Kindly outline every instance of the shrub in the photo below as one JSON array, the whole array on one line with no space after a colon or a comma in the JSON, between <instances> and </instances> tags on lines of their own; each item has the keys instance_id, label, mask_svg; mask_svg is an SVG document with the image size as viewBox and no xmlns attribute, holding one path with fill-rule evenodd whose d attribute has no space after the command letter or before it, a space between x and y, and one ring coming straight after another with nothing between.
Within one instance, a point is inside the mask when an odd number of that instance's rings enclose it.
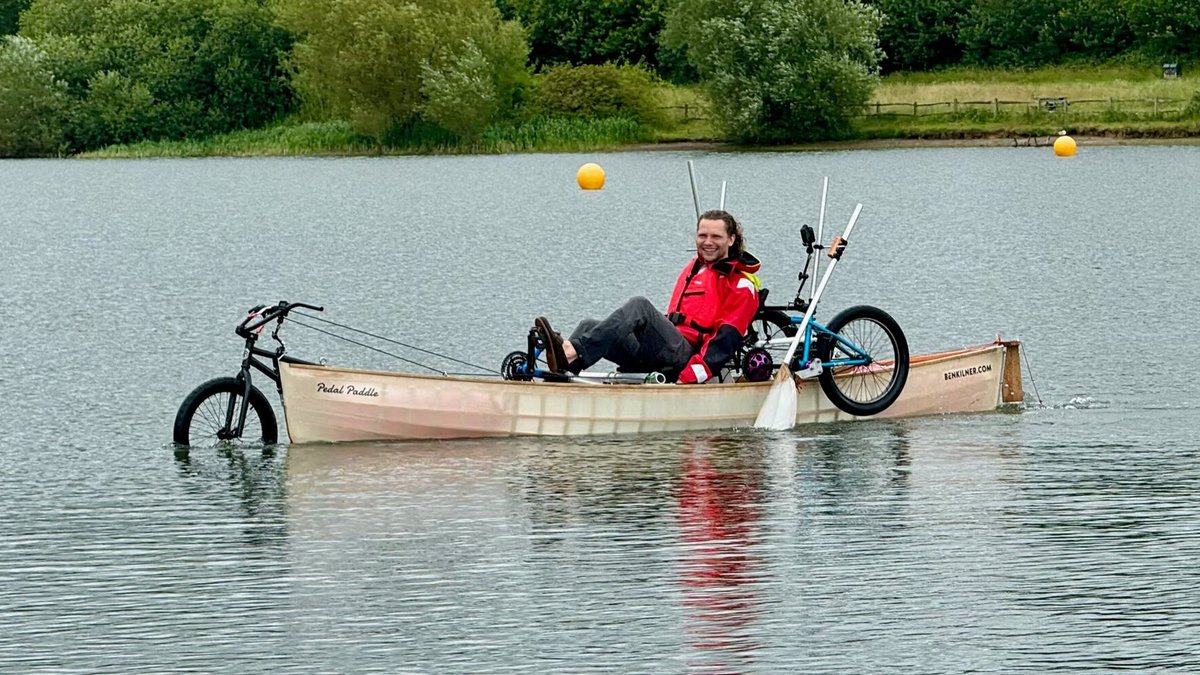
<instances>
[{"instance_id":1,"label":"shrub","mask_svg":"<svg viewBox=\"0 0 1200 675\"><path fill-rule=\"evenodd\" d=\"M491 119L504 116L520 98L528 76L524 66L528 51L522 29L516 22L502 20L492 0L296 0L277 4L281 23L300 36L291 57L297 88L305 98L305 105L351 121L356 129L381 140L396 127L406 127L419 121L430 122L466 138L478 137Z\"/></svg>"},{"instance_id":2,"label":"shrub","mask_svg":"<svg viewBox=\"0 0 1200 675\"><path fill-rule=\"evenodd\" d=\"M33 41L22 37L8 36L0 40L0 156L10 157L60 154L65 150L63 119L68 99L65 84L54 77L46 61L44 53Z\"/></svg>"},{"instance_id":3,"label":"shrub","mask_svg":"<svg viewBox=\"0 0 1200 675\"><path fill-rule=\"evenodd\" d=\"M576 66L563 65L551 67L537 78L535 108L546 117L558 116L596 119L618 117L630 119L647 126L662 126L666 121L658 96L657 79L642 66L605 64Z\"/></svg>"},{"instance_id":4,"label":"shrub","mask_svg":"<svg viewBox=\"0 0 1200 675\"><path fill-rule=\"evenodd\" d=\"M726 3L707 0L679 0L668 20L667 36L671 44L686 46L689 60L695 65L712 102L716 121L728 136L743 142L772 143L821 140L840 137L851 129L850 116L867 102L877 78L880 54L876 35L881 18L877 10L856 0L759 0L754 3Z\"/></svg>"}]
</instances>

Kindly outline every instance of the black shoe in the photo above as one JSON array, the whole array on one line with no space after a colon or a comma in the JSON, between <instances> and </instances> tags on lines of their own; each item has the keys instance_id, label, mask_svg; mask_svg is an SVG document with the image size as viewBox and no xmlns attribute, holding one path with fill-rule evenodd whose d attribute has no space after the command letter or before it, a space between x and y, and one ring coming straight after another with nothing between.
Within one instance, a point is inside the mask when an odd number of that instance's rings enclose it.
<instances>
[{"instance_id":1,"label":"black shoe","mask_svg":"<svg viewBox=\"0 0 1200 675\"><path fill-rule=\"evenodd\" d=\"M553 331L546 317L538 317L535 321L535 325L545 345L545 356L549 369L552 373L561 374L567 372L568 364L563 348L561 335Z\"/></svg>"}]
</instances>

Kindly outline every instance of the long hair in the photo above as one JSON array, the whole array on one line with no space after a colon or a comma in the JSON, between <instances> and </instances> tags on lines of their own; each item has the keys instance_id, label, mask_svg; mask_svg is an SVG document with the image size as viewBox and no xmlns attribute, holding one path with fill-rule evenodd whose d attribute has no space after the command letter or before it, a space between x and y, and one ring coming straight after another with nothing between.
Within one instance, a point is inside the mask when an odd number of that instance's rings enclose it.
<instances>
[{"instance_id":1,"label":"long hair","mask_svg":"<svg viewBox=\"0 0 1200 675\"><path fill-rule=\"evenodd\" d=\"M696 223L697 230L701 220L721 220L725 225L727 235L733 237L734 241L729 250L729 257L735 260L740 259L746 249L745 242L745 236L741 225L732 214L724 210L714 209L702 213Z\"/></svg>"}]
</instances>

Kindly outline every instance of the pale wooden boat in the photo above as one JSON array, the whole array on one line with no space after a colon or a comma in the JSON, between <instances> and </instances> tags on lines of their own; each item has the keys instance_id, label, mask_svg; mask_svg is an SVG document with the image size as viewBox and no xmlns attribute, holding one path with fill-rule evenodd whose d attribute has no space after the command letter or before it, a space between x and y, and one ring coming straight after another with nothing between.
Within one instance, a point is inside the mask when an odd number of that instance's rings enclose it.
<instances>
[{"instance_id":1,"label":"pale wooden boat","mask_svg":"<svg viewBox=\"0 0 1200 675\"><path fill-rule=\"evenodd\" d=\"M522 435L596 435L752 427L771 382L694 385L544 383L447 376L430 376L281 363L280 370L286 425L292 443L495 437ZM896 402L877 417L887 418L988 411L1022 402L1018 341L997 342L990 345L912 357L906 386ZM798 380L797 425L860 419L839 410L827 399L816 380Z\"/></svg>"}]
</instances>

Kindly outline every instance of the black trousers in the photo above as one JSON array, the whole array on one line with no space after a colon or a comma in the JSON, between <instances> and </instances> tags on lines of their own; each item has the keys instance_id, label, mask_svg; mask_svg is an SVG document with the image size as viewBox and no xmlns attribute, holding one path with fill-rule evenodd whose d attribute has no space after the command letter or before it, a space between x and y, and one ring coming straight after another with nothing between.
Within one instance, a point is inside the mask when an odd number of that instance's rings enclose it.
<instances>
[{"instance_id":1,"label":"black trousers","mask_svg":"<svg viewBox=\"0 0 1200 675\"><path fill-rule=\"evenodd\" d=\"M581 322L569 338L580 358L570 366L576 372L587 368L602 359L608 359L627 372L661 372L672 379L681 371L693 354L693 348L673 324L647 298L635 296L603 320L588 319Z\"/></svg>"}]
</instances>

